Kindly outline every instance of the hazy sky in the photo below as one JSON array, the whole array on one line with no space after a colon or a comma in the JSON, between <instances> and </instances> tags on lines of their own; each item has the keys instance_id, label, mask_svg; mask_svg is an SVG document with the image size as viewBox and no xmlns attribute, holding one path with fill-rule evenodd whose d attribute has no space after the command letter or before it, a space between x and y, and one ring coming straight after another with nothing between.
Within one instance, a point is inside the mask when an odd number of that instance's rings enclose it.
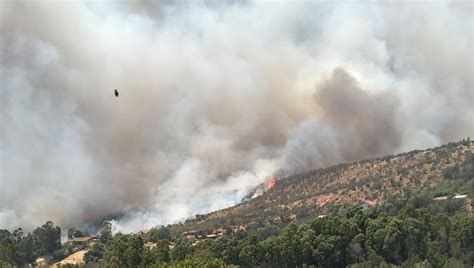
<instances>
[{"instance_id":1,"label":"hazy sky","mask_svg":"<svg viewBox=\"0 0 474 268\"><path fill-rule=\"evenodd\" d=\"M194 1L175 3L168 1L4 1L0 6L0 228L33 227L50 220L63 226L80 225L117 212L135 210L113 224L123 231L134 231L180 220L193 215L235 204L246 192L246 187L260 183L274 176L280 177L318 167L409 150L434 146L472 136L474 132L474 1L358 2L275 1L261 2L233 1ZM115 87L121 92L117 99L113 94Z\"/></svg>"}]
</instances>

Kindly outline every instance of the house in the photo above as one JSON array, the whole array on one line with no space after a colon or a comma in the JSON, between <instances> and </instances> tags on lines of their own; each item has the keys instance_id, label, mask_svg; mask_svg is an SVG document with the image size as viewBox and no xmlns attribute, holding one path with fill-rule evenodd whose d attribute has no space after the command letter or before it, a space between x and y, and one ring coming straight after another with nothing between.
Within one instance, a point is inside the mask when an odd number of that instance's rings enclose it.
<instances>
[{"instance_id":1,"label":"house","mask_svg":"<svg viewBox=\"0 0 474 268\"><path fill-rule=\"evenodd\" d=\"M48 267L48 265L46 259L43 257L38 257L37 259L36 257L35 263L35 267Z\"/></svg>"},{"instance_id":2,"label":"house","mask_svg":"<svg viewBox=\"0 0 474 268\"><path fill-rule=\"evenodd\" d=\"M93 236L86 236L84 237L76 237L68 241L68 242L73 243L83 243L87 244L91 242L97 241L97 237Z\"/></svg>"},{"instance_id":3,"label":"house","mask_svg":"<svg viewBox=\"0 0 474 268\"><path fill-rule=\"evenodd\" d=\"M76 237L66 242L66 243L70 244L74 247L75 251L83 249L88 245L97 241L98 240L97 237L93 236L86 236L84 237Z\"/></svg>"},{"instance_id":4,"label":"house","mask_svg":"<svg viewBox=\"0 0 474 268\"><path fill-rule=\"evenodd\" d=\"M216 230L212 233L214 233L219 236L223 236L226 232L223 228L220 228Z\"/></svg>"},{"instance_id":5,"label":"house","mask_svg":"<svg viewBox=\"0 0 474 268\"><path fill-rule=\"evenodd\" d=\"M145 230L138 231L137 234L143 237L147 235L150 231L152 229L143 229Z\"/></svg>"},{"instance_id":6,"label":"house","mask_svg":"<svg viewBox=\"0 0 474 268\"><path fill-rule=\"evenodd\" d=\"M462 199L467 198L467 195L457 195L452 198L456 199Z\"/></svg>"},{"instance_id":7,"label":"house","mask_svg":"<svg viewBox=\"0 0 474 268\"><path fill-rule=\"evenodd\" d=\"M326 217L326 215L318 215L319 220L320 219Z\"/></svg>"},{"instance_id":8,"label":"house","mask_svg":"<svg viewBox=\"0 0 474 268\"><path fill-rule=\"evenodd\" d=\"M197 231L193 231L195 230L191 231L186 231L181 234L184 236L188 236L189 235L196 236L197 235Z\"/></svg>"},{"instance_id":9,"label":"house","mask_svg":"<svg viewBox=\"0 0 474 268\"><path fill-rule=\"evenodd\" d=\"M365 210L369 208L369 207L373 207L377 205L377 201L373 200L367 200L361 204L362 211L363 210Z\"/></svg>"},{"instance_id":10,"label":"house","mask_svg":"<svg viewBox=\"0 0 474 268\"><path fill-rule=\"evenodd\" d=\"M432 200L437 201L447 200L448 198L448 196L441 196L437 197L432 198L434 199Z\"/></svg>"},{"instance_id":11,"label":"house","mask_svg":"<svg viewBox=\"0 0 474 268\"><path fill-rule=\"evenodd\" d=\"M207 239L215 239L219 236L216 234L209 234L205 236Z\"/></svg>"},{"instance_id":12,"label":"house","mask_svg":"<svg viewBox=\"0 0 474 268\"><path fill-rule=\"evenodd\" d=\"M191 240L195 240L197 237L194 235L187 235L183 237L187 238L185 239ZM198 237L199 239L199 236Z\"/></svg>"},{"instance_id":13,"label":"house","mask_svg":"<svg viewBox=\"0 0 474 268\"><path fill-rule=\"evenodd\" d=\"M151 242L146 242L144 245L144 247L151 250L154 249L157 245L157 243Z\"/></svg>"}]
</instances>

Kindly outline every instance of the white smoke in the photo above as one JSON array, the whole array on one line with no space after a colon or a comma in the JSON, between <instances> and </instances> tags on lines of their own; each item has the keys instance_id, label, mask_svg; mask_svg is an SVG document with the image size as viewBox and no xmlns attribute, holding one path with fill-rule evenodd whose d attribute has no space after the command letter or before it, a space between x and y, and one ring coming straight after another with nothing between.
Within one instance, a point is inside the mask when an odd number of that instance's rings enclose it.
<instances>
[{"instance_id":1,"label":"white smoke","mask_svg":"<svg viewBox=\"0 0 474 268\"><path fill-rule=\"evenodd\" d=\"M114 213L132 211L114 224L122 231L134 231L181 220L198 213L203 213L236 204L249 188L275 176L280 177L312 168L435 145L471 136L474 129L474 62L472 50L474 43L474 2L377 3L279 2L187 2L133 1L129 2L23 1L0 2L0 228L33 227L50 220L65 227L90 222ZM112 95L115 87L121 92L117 99Z\"/></svg>"}]
</instances>

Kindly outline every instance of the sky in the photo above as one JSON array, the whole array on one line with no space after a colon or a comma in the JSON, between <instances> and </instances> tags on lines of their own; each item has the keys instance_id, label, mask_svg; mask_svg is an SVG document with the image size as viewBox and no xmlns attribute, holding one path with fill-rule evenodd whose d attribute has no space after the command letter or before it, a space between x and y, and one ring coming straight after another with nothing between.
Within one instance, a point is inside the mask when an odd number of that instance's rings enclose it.
<instances>
[{"instance_id":1,"label":"sky","mask_svg":"<svg viewBox=\"0 0 474 268\"><path fill-rule=\"evenodd\" d=\"M50 219L62 227L83 226L114 214L124 215L112 222L117 230L131 232L180 221L199 213L204 213L237 204L251 187L275 177L280 178L312 169L415 149L422 149L474 136L474 1L342 1L338 2L300 1L18 1L3 0L0 4L0 228L24 228L28 231ZM114 88L120 92L118 99L114 95Z\"/></svg>"}]
</instances>

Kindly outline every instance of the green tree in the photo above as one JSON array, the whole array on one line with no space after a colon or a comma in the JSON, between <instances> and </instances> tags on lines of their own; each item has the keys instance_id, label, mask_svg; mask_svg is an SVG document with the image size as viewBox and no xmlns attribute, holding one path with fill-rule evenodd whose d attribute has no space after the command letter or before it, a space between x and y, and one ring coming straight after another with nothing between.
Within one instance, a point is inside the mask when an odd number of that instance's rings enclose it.
<instances>
[{"instance_id":1,"label":"green tree","mask_svg":"<svg viewBox=\"0 0 474 268\"><path fill-rule=\"evenodd\" d=\"M106 250L104 253L104 262L113 267L135 267L139 266L142 262L142 255L145 250L143 240L141 236L133 235L127 235L117 234L113 240L110 240L108 244L106 244Z\"/></svg>"},{"instance_id":2,"label":"green tree","mask_svg":"<svg viewBox=\"0 0 474 268\"><path fill-rule=\"evenodd\" d=\"M87 236L87 234L81 231L74 227L72 227L68 229L67 235L68 239L72 239L78 237L82 237Z\"/></svg>"},{"instance_id":3,"label":"green tree","mask_svg":"<svg viewBox=\"0 0 474 268\"><path fill-rule=\"evenodd\" d=\"M37 255L52 255L54 251L55 251L61 248L61 241L60 243L61 235L61 230L59 226L54 226L54 223L51 221L47 221L45 224L37 228L32 232L33 240L36 246Z\"/></svg>"},{"instance_id":4,"label":"green tree","mask_svg":"<svg viewBox=\"0 0 474 268\"><path fill-rule=\"evenodd\" d=\"M112 230L112 224L109 222L104 222L103 226L100 232L99 233L99 241L105 244L112 240L113 239Z\"/></svg>"},{"instance_id":5,"label":"green tree","mask_svg":"<svg viewBox=\"0 0 474 268\"><path fill-rule=\"evenodd\" d=\"M0 239L0 264L2 261L12 265L16 265L20 266L23 264L23 260L21 256L16 247L15 241L9 237L5 237L5 238Z\"/></svg>"},{"instance_id":6,"label":"green tree","mask_svg":"<svg viewBox=\"0 0 474 268\"><path fill-rule=\"evenodd\" d=\"M397 264L401 264L406 258L406 250L404 244L404 240L403 233L402 229L403 223L400 219L396 218L391 218L387 225L384 229L383 246L382 251L383 249L383 255L389 262Z\"/></svg>"},{"instance_id":7,"label":"green tree","mask_svg":"<svg viewBox=\"0 0 474 268\"><path fill-rule=\"evenodd\" d=\"M186 239L179 239L176 243L174 247L171 252L171 259L176 261L185 259L192 254L192 247L190 242Z\"/></svg>"},{"instance_id":8,"label":"green tree","mask_svg":"<svg viewBox=\"0 0 474 268\"><path fill-rule=\"evenodd\" d=\"M153 249L147 249L143 252L142 256L143 260L142 264L145 265L153 264L158 263L165 263L170 261L170 257L169 250L168 241L164 240L160 240Z\"/></svg>"},{"instance_id":9,"label":"green tree","mask_svg":"<svg viewBox=\"0 0 474 268\"><path fill-rule=\"evenodd\" d=\"M257 253L257 249L255 245L245 245L241 250L239 254L239 257L240 263L246 266L254 266L258 264Z\"/></svg>"},{"instance_id":10,"label":"green tree","mask_svg":"<svg viewBox=\"0 0 474 268\"><path fill-rule=\"evenodd\" d=\"M128 267L137 267L142 261L142 255L145 249L144 248L144 244L143 240L141 236L131 236L129 238L127 247L124 253L124 256L126 260Z\"/></svg>"},{"instance_id":11,"label":"green tree","mask_svg":"<svg viewBox=\"0 0 474 268\"><path fill-rule=\"evenodd\" d=\"M150 230L150 237L151 241L156 242L157 242L160 240L170 240L171 238L171 232L169 227L162 226L158 228L152 228L154 229Z\"/></svg>"},{"instance_id":12,"label":"green tree","mask_svg":"<svg viewBox=\"0 0 474 268\"><path fill-rule=\"evenodd\" d=\"M105 246L103 243L99 242L93 244L90 250L86 253L84 257L84 261L87 263L95 263L100 261L101 258L102 260L105 250Z\"/></svg>"},{"instance_id":13,"label":"green tree","mask_svg":"<svg viewBox=\"0 0 474 268\"><path fill-rule=\"evenodd\" d=\"M18 249L27 263L33 263L37 256L36 253L37 251L35 247L36 243L34 241L33 235L29 232L27 235L23 237L19 243L17 245Z\"/></svg>"}]
</instances>

